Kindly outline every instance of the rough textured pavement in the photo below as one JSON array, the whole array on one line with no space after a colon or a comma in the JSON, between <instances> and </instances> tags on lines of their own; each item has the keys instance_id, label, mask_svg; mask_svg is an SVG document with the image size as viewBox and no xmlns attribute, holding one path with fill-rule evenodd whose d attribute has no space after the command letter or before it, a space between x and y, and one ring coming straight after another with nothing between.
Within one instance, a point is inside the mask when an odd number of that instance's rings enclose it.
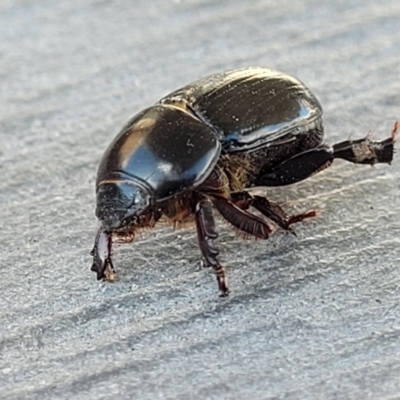
<instances>
[{"instance_id":1,"label":"rough textured pavement","mask_svg":"<svg viewBox=\"0 0 400 400\"><path fill-rule=\"evenodd\" d=\"M267 242L237 240L227 225L220 223L221 258L228 267L232 292L228 299L218 299L215 277L200 267L194 229L178 231L165 227L145 235L137 243L118 247L115 261L120 275L117 283L98 283L90 269L90 252L97 226L94 214L94 183L97 164L107 144L133 114L183 84L217 71L251 65L268 66L298 76L316 93L325 109L326 140L330 143L363 136L372 129L376 137L387 138L394 121L400 117L400 2L395 0L291 1L205 1L51 0L3 0L0 4L0 271L0 399L391 399L400 398L400 282L399 217L400 157L390 166L362 167L339 161L330 169L293 187L269 190L270 197L285 204L287 210L321 209L321 217L296 227L297 237L278 232Z\"/></svg>"}]
</instances>

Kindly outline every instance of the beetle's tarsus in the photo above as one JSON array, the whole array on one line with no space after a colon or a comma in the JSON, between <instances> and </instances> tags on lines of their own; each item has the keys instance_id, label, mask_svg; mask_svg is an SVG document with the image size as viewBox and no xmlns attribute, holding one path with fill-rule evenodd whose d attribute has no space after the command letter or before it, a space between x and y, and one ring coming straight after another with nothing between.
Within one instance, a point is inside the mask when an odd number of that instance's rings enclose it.
<instances>
[{"instance_id":1,"label":"beetle's tarsus","mask_svg":"<svg viewBox=\"0 0 400 400\"><path fill-rule=\"evenodd\" d=\"M226 297L229 295L229 291L227 283L227 278L226 278L224 270L222 266L220 266L221 270L222 270L223 274L222 276L217 275L218 284L220 295L218 296L222 297Z\"/></svg>"},{"instance_id":2,"label":"beetle's tarsus","mask_svg":"<svg viewBox=\"0 0 400 400\"><path fill-rule=\"evenodd\" d=\"M354 140L349 140L333 145L333 152L334 158L340 158L354 163L375 165L377 163L388 163L390 164L393 158L394 150L394 145L399 127L398 121L396 121L393 126L390 137L381 141L377 141L371 140L372 135L368 134L364 139Z\"/></svg>"},{"instance_id":3,"label":"beetle's tarsus","mask_svg":"<svg viewBox=\"0 0 400 400\"><path fill-rule=\"evenodd\" d=\"M288 226L289 226L296 223L304 221L306 219L312 218L317 216L318 214L318 212L314 210L301 214L294 215L289 217L287 221Z\"/></svg>"}]
</instances>

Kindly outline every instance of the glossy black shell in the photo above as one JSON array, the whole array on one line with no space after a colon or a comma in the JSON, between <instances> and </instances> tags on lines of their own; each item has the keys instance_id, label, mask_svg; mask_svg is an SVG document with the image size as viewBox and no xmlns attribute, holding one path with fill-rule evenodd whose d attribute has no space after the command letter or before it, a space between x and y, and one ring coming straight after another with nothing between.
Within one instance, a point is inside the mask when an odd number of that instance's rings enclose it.
<instances>
[{"instance_id":1,"label":"glossy black shell","mask_svg":"<svg viewBox=\"0 0 400 400\"><path fill-rule=\"evenodd\" d=\"M108 180L132 180L144 187L149 191L155 200L162 200L187 190L201 183L209 174L218 160L220 153L220 143L214 132L206 125L182 109L172 106L156 105L143 111L133 118L111 144L105 153L99 167L97 185Z\"/></svg>"},{"instance_id":2,"label":"glossy black shell","mask_svg":"<svg viewBox=\"0 0 400 400\"><path fill-rule=\"evenodd\" d=\"M262 147L290 142L296 135L307 135L310 126L322 117L322 109L317 99L300 81L283 73L263 68L246 68L213 75L199 80L172 93L153 106L139 113L127 124L105 152L98 171L97 186L106 181L123 180L131 180L147 188L155 201L160 201L198 186L205 180L215 166L221 153L242 152L250 152Z\"/></svg>"},{"instance_id":3,"label":"glossy black shell","mask_svg":"<svg viewBox=\"0 0 400 400\"><path fill-rule=\"evenodd\" d=\"M201 79L172 93L164 98L159 102L168 104L175 101L186 104L192 111L196 115L217 132L219 138L223 145L223 150L227 152L250 151L261 147L288 141L297 134L306 134L310 125L322 117L322 108L318 100L304 84L295 78L283 73L274 70L254 67L224 72Z\"/></svg>"}]
</instances>

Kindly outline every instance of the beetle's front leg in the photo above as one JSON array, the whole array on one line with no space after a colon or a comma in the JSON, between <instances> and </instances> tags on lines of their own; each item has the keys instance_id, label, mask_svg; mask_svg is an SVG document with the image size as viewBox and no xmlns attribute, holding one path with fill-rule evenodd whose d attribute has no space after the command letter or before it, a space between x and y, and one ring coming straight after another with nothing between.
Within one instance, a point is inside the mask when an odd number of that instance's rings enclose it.
<instances>
[{"instance_id":1,"label":"beetle's front leg","mask_svg":"<svg viewBox=\"0 0 400 400\"><path fill-rule=\"evenodd\" d=\"M112 243L129 243L133 241L134 237L134 232L121 234L117 232L111 233L105 232L101 227L96 236L94 246L90 254L93 258L91 270L97 273L97 279L100 280L102 279L112 281L115 279L115 269L111 258L112 250Z\"/></svg>"},{"instance_id":2,"label":"beetle's front leg","mask_svg":"<svg viewBox=\"0 0 400 400\"><path fill-rule=\"evenodd\" d=\"M93 256L93 261L92 265L91 270L97 273L97 279L99 280L103 279L112 281L114 280L115 272L111 257L112 243L112 234L106 232L100 228L96 236L94 246L90 254Z\"/></svg>"},{"instance_id":3,"label":"beetle's front leg","mask_svg":"<svg viewBox=\"0 0 400 400\"><path fill-rule=\"evenodd\" d=\"M227 296L229 292L227 284L227 280L224 269L219 262L217 258L219 252L215 246L214 241L218 236L215 229L215 225L212 210L212 204L210 200L203 198L197 202L195 212L195 216L198 238L200 250L201 250L205 266L213 268L216 274L221 297Z\"/></svg>"}]
</instances>

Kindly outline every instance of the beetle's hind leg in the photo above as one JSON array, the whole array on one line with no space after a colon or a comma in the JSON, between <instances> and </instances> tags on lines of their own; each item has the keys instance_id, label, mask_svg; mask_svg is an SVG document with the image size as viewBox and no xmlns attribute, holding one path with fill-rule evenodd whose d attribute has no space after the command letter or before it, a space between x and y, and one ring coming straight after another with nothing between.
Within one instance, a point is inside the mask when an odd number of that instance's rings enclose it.
<instances>
[{"instance_id":1,"label":"beetle's hind leg","mask_svg":"<svg viewBox=\"0 0 400 400\"><path fill-rule=\"evenodd\" d=\"M287 215L281 207L276 203L270 201L265 197L257 195L252 195L248 192L239 192L231 194L232 200L239 208L246 209L250 207L254 208L267 218L283 229L294 233L291 227L292 224L297 223L309 218L317 216L317 210L309 211L305 213L292 215Z\"/></svg>"},{"instance_id":2,"label":"beetle's hind leg","mask_svg":"<svg viewBox=\"0 0 400 400\"><path fill-rule=\"evenodd\" d=\"M220 263L217 257L219 253L213 241L218 237L218 235L215 229L215 224L212 211L212 205L210 200L203 198L196 203L195 217L199 246L201 251L204 264L208 267L212 267L216 274L221 297L227 296L229 292L224 268Z\"/></svg>"},{"instance_id":3,"label":"beetle's hind leg","mask_svg":"<svg viewBox=\"0 0 400 400\"><path fill-rule=\"evenodd\" d=\"M399 122L395 122L390 137L382 141L375 141L371 140L371 134L368 134L365 138L357 140L349 140L338 143L333 146L333 154L334 158L340 158L358 164L368 164L373 165L377 163L391 163L394 151L394 145L399 127L400 127Z\"/></svg>"},{"instance_id":4,"label":"beetle's hind leg","mask_svg":"<svg viewBox=\"0 0 400 400\"><path fill-rule=\"evenodd\" d=\"M338 143L331 147L323 144L311 149L301 152L271 168L265 173L256 179L255 185L260 186L279 186L292 184L305 179L325 169L330 166L335 158L340 158L353 163L362 164L390 163L393 157L395 140L400 124L396 122L392 130L391 136L385 140L381 141L375 141L371 140L371 135L359 140L349 140Z\"/></svg>"},{"instance_id":5,"label":"beetle's hind leg","mask_svg":"<svg viewBox=\"0 0 400 400\"><path fill-rule=\"evenodd\" d=\"M326 145L320 145L315 148L301 152L270 169L256 180L255 186L281 186L295 183L305 179L329 167L332 163L334 159L333 149Z\"/></svg>"}]
</instances>

